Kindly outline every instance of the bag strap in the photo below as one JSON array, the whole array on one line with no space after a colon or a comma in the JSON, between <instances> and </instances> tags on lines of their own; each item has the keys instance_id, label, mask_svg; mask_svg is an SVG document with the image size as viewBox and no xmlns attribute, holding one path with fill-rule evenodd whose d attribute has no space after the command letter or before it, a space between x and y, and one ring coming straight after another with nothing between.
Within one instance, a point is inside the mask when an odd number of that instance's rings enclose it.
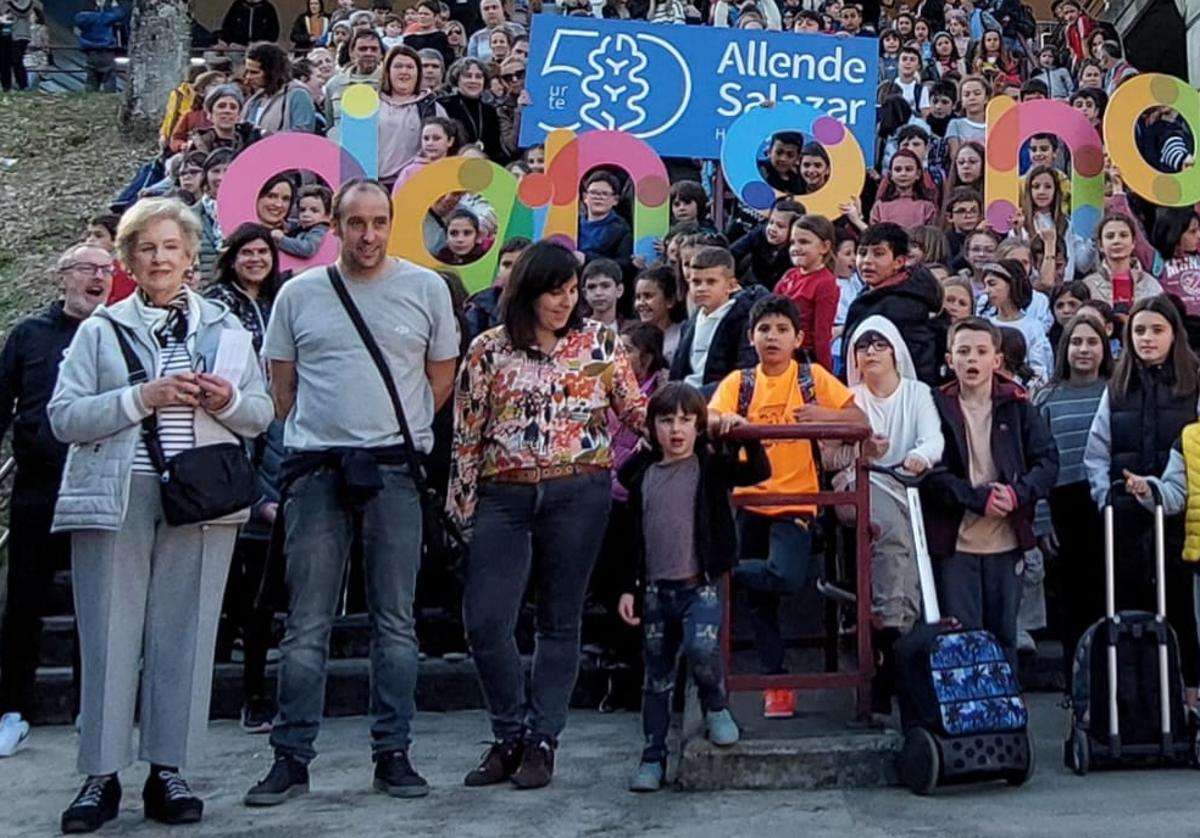
<instances>
[{"instance_id":1,"label":"bag strap","mask_svg":"<svg viewBox=\"0 0 1200 838\"><path fill-rule=\"evenodd\" d=\"M159 435L156 412L152 410L141 422L142 437L152 464L159 476L165 476L168 472L165 456ZM108 321L112 327L128 370L128 382L130 386L137 386L149 381L149 376L143 364L134 351L124 332L124 328L110 319Z\"/></svg>"},{"instance_id":2,"label":"bag strap","mask_svg":"<svg viewBox=\"0 0 1200 838\"><path fill-rule=\"evenodd\" d=\"M738 396L737 413L743 417L748 418L749 409L755 387L756 371L756 367L742 368L739 383Z\"/></svg>"},{"instance_id":3,"label":"bag strap","mask_svg":"<svg viewBox=\"0 0 1200 838\"><path fill-rule=\"evenodd\" d=\"M810 362L803 360L798 362L798 373L797 378L800 391L805 403L815 405L817 401L813 376Z\"/></svg>"},{"instance_id":4,"label":"bag strap","mask_svg":"<svg viewBox=\"0 0 1200 838\"><path fill-rule=\"evenodd\" d=\"M423 486L427 485L425 471L416 453L413 438L392 374L382 353L369 328L363 319L360 311L354 302L336 265L330 265L327 270L332 285L338 297L382 379L392 405L404 443L405 454L413 479Z\"/></svg>"}]
</instances>

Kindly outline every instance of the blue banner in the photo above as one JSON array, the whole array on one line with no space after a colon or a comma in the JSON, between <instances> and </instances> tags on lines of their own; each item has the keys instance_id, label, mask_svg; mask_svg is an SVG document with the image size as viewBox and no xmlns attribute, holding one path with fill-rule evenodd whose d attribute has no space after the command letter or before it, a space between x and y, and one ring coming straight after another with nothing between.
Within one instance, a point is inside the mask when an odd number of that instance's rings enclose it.
<instances>
[{"instance_id":1,"label":"blue banner","mask_svg":"<svg viewBox=\"0 0 1200 838\"><path fill-rule=\"evenodd\" d=\"M521 145L541 143L550 130L564 128L580 132L593 129L622 130L647 142L661 156L719 159L724 130L746 110L768 101L806 103L845 123L856 137L870 167L874 153L878 42L875 38L835 36L602 20L593 18L534 15L526 87L533 102L522 111Z\"/></svg>"}]
</instances>

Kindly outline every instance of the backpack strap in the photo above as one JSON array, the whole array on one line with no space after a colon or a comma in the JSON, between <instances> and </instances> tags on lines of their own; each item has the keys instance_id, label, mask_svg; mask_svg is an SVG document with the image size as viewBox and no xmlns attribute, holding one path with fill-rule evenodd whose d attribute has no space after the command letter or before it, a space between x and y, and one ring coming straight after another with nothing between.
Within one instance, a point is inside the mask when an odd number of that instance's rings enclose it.
<instances>
[{"instance_id":1,"label":"backpack strap","mask_svg":"<svg viewBox=\"0 0 1200 838\"><path fill-rule=\"evenodd\" d=\"M741 376L739 382L737 412L740 416L748 418L748 414L755 387L756 379L756 368L752 367L748 368L744 368L740 370Z\"/></svg>"},{"instance_id":2,"label":"backpack strap","mask_svg":"<svg viewBox=\"0 0 1200 838\"><path fill-rule=\"evenodd\" d=\"M815 388L815 384L812 373L811 363L806 360L802 360L798 362L798 385L805 404L817 404Z\"/></svg>"}]
</instances>

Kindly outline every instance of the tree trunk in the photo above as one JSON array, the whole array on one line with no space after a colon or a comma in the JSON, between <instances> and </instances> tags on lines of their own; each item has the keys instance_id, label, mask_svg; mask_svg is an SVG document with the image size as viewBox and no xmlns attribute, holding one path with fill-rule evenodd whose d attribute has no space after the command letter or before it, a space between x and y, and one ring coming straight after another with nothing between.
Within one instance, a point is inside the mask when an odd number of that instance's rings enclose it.
<instances>
[{"instance_id":1,"label":"tree trunk","mask_svg":"<svg viewBox=\"0 0 1200 838\"><path fill-rule=\"evenodd\" d=\"M132 15L126 90L119 117L122 128L135 137L146 138L156 134L163 119L170 92L185 78L189 67L192 24L188 0L134 0Z\"/></svg>"}]
</instances>

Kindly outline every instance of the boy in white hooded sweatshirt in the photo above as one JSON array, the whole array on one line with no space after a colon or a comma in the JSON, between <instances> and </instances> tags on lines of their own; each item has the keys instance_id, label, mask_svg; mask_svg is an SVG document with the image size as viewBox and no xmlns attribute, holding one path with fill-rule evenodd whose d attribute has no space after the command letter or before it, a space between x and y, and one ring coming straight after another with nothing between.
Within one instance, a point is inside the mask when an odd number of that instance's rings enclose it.
<instances>
[{"instance_id":1,"label":"boy in white hooded sweatshirt","mask_svg":"<svg viewBox=\"0 0 1200 838\"><path fill-rule=\"evenodd\" d=\"M875 464L899 467L918 475L940 462L944 446L940 418L929 386L917 380L914 364L898 329L889 319L874 314L857 325L848 345L847 378L857 406L869 417L873 436L863 444L863 454ZM871 521L877 535L872 544L872 601L874 644L878 658L872 701L874 713L890 714L894 674L892 646L920 617L918 577L906 497L903 488L884 475L871 475Z\"/></svg>"}]
</instances>

